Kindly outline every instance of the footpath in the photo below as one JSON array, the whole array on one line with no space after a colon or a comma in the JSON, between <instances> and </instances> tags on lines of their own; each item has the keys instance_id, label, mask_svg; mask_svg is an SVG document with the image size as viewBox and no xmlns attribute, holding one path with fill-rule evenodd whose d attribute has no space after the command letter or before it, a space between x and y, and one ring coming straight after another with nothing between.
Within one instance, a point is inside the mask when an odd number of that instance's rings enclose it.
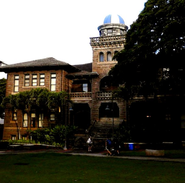
<instances>
[{"instance_id":1,"label":"footpath","mask_svg":"<svg viewBox=\"0 0 185 183\"><path fill-rule=\"evenodd\" d=\"M76 150L68 149L70 150L54 149L46 149L28 150L14 150L10 149L12 150L0 150L0 155L5 155L18 154L35 153L60 153L73 155L78 156L90 156L94 157L109 158L115 158L131 160L154 161L171 162L176 162L185 163L185 159L179 159L160 157L150 157L132 156L126 156L122 155L116 156L108 156L106 153L106 151L96 152L88 152L84 150Z\"/></svg>"}]
</instances>

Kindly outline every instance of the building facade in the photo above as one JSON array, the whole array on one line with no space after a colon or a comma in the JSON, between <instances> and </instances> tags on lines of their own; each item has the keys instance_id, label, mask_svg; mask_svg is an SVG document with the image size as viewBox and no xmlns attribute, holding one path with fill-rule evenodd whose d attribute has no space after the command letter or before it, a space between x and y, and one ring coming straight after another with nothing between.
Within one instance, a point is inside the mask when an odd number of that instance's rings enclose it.
<instances>
[{"instance_id":1,"label":"building facade","mask_svg":"<svg viewBox=\"0 0 185 183\"><path fill-rule=\"evenodd\" d=\"M118 84L114 83L108 73L110 69L118 62L112 58L116 53L124 49L125 38L127 30L127 26L125 24L123 19L118 15L108 15L104 20L103 24L98 27L98 29L100 36L90 38L90 43L93 53L93 58L92 63L88 64L83 69L81 65L72 66L64 62L59 61L53 58L48 58L26 62L4 66L0 67L0 70L7 73L7 77L6 96L13 95L23 91L29 91L36 88L45 88L52 92L57 92L64 91L68 92L73 103L72 106L73 110L71 116L72 119L67 124L73 124L84 131L90 129L90 127L95 126L98 128L102 128L106 125L108 129L118 126L123 120L126 120L126 110L125 103L122 99L116 98L112 95L112 91L118 87ZM29 112L25 110L13 110L9 108L6 108L5 113L5 117L3 139L22 139L27 138L26 133L27 129L32 130L56 125L55 121L55 117L52 113L52 111L33 110Z\"/></svg>"}]
</instances>

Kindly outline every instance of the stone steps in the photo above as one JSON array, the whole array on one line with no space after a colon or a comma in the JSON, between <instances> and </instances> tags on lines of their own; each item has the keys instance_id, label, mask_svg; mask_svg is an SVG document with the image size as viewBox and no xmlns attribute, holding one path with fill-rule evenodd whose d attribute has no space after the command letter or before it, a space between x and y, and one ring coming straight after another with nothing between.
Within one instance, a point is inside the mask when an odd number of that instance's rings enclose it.
<instances>
[{"instance_id":1,"label":"stone steps","mask_svg":"<svg viewBox=\"0 0 185 183\"><path fill-rule=\"evenodd\" d=\"M108 124L106 125L94 125L88 133L83 133L75 134L76 140L75 138L74 147L77 148L85 148L87 147L87 143L86 142L90 134L92 136L93 140L93 144L94 148L104 149L105 147L105 141L110 133L112 132L112 125Z\"/></svg>"}]
</instances>

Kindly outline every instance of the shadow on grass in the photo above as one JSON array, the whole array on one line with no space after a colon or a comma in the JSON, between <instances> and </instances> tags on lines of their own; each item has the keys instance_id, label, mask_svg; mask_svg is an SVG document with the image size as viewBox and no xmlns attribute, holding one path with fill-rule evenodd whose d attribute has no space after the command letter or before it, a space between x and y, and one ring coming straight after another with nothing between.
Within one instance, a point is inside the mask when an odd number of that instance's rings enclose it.
<instances>
[{"instance_id":1,"label":"shadow on grass","mask_svg":"<svg viewBox=\"0 0 185 183\"><path fill-rule=\"evenodd\" d=\"M89 156L73 156L68 154L52 153L40 153L36 154L26 154L8 155L4 155L0 156L0 179L2 183L31 183L36 182L43 183L53 183L62 182L69 183L73 182L104 183L109 183L115 182L120 183L124 182L131 183L136 182L140 183L147 182L153 182L151 183L162 182L185 182L185 178L184 174L185 164L183 163L162 162L148 161L128 160L113 158L87 157Z\"/></svg>"}]
</instances>

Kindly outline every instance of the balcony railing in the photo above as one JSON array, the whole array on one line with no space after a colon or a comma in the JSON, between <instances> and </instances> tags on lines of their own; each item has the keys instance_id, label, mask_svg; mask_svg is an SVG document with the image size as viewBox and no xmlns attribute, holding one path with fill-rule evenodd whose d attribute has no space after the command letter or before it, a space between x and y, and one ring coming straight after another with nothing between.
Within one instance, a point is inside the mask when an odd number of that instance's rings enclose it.
<instances>
[{"instance_id":1,"label":"balcony railing","mask_svg":"<svg viewBox=\"0 0 185 183\"><path fill-rule=\"evenodd\" d=\"M72 98L76 98L74 99L78 98L82 99L83 98L92 98L92 93L90 92L73 92L71 93L70 94L71 99Z\"/></svg>"},{"instance_id":2,"label":"balcony railing","mask_svg":"<svg viewBox=\"0 0 185 183\"><path fill-rule=\"evenodd\" d=\"M76 99L74 100L81 99L79 100L84 99L92 99L92 93L90 92L74 92L70 93L71 100L72 99ZM112 98L112 93L111 91L109 92L97 92L95 96L97 100L111 100ZM115 100L115 97L114 98Z\"/></svg>"},{"instance_id":3,"label":"balcony railing","mask_svg":"<svg viewBox=\"0 0 185 183\"><path fill-rule=\"evenodd\" d=\"M80 100L84 99L85 100L91 100L92 98L92 92L71 92L70 95L71 99ZM113 100L119 99L119 97L115 97L115 95L112 99L112 92L110 91L106 91L108 92L97 92L95 96L95 100L110 100L115 99ZM132 98L135 100L140 100L144 99L144 96L142 95L136 95ZM150 95L146 98L151 99L155 98L154 97L154 95ZM163 95L157 95L158 98L163 97L165 96Z\"/></svg>"},{"instance_id":4,"label":"balcony railing","mask_svg":"<svg viewBox=\"0 0 185 183\"><path fill-rule=\"evenodd\" d=\"M119 35L117 36L112 36L98 37L94 37L90 38L90 43L91 45L95 45L108 42L125 42L125 35Z\"/></svg>"},{"instance_id":5,"label":"balcony railing","mask_svg":"<svg viewBox=\"0 0 185 183\"><path fill-rule=\"evenodd\" d=\"M96 96L97 100L108 100L112 99L112 92L97 92Z\"/></svg>"}]
</instances>

